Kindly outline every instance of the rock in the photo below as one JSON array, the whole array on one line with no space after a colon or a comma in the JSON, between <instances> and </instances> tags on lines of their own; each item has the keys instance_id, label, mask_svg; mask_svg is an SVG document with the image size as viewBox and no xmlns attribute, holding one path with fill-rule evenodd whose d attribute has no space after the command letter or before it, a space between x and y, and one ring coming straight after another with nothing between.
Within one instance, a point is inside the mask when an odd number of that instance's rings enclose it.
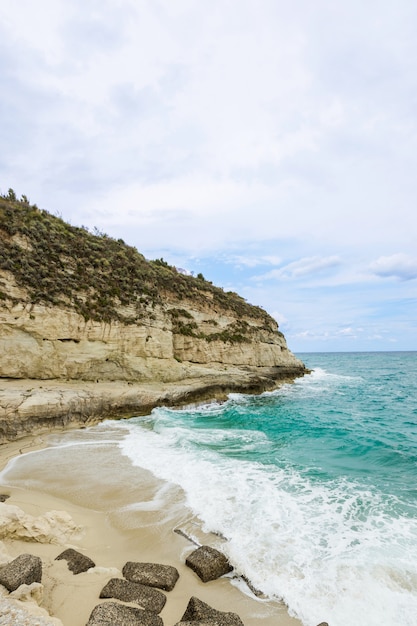
<instances>
[{"instance_id":1,"label":"rock","mask_svg":"<svg viewBox=\"0 0 417 626\"><path fill-rule=\"evenodd\" d=\"M0 539L12 539L28 541L33 541L39 543L52 543L65 544L78 528L68 513L61 511L50 511L38 516L33 516L27 513L17 506L3 503L0 509Z\"/></svg>"},{"instance_id":2,"label":"rock","mask_svg":"<svg viewBox=\"0 0 417 626\"><path fill-rule=\"evenodd\" d=\"M196 334L232 334L237 321L237 314L227 309L219 311L210 304L182 301L197 328L194 336L179 334L173 329L168 304L156 305L153 309L154 319L144 317L142 323L136 323L86 321L70 307L35 304L28 306L30 299L22 293L19 303L10 308L0 299L0 371L5 378L81 380L87 381L108 380L176 382L188 377L188 372L204 365L220 372L223 368L215 363L233 366L293 368L295 375L304 373L304 366L288 349L285 339L277 330L277 323L264 312L244 319L248 326L246 341L236 343L220 339L208 341ZM186 362L194 364L186 368L181 364ZM0 268L0 280L6 278Z\"/></svg>"},{"instance_id":3,"label":"rock","mask_svg":"<svg viewBox=\"0 0 417 626\"><path fill-rule=\"evenodd\" d=\"M149 563L127 562L123 568L122 572L124 577L128 580L137 583L170 591L173 589L179 577L178 570L174 567L167 565Z\"/></svg>"},{"instance_id":4,"label":"rock","mask_svg":"<svg viewBox=\"0 0 417 626\"><path fill-rule=\"evenodd\" d=\"M328 626L330 625L326 622L321 622L321 623L317 625L319 626Z\"/></svg>"},{"instance_id":5,"label":"rock","mask_svg":"<svg viewBox=\"0 0 417 626\"><path fill-rule=\"evenodd\" d=\"M22 554L6 565L0 568L0 583L11 592L16 590L22 584L30 585L35 582L40 583L42 576L42 562L39 557L29 554Z\"/></svg>"},{"instance_id":6,"label":"rock","mask_svg":"<svg viewBox=\"0 0 417 626\"><path fill-rule=\"evenodd\" d=\"M96 423L104 418L133 416L157 406L223 397L233 391L258 393L305 374L306 367L289 349L276 321L261 308L251 305L233 292L226 292L208 282L147 261L132 247L84 232L43 211L33 211L19 202L2 197L0 216L0 375L0 441L11 440L49 428ZM96 265L99 257L106 261L103 267ZM116 295L124 283L122 300ZM75 270L82 263L82 273ZM149 385L145 394L142 385ZM25 388L17 387L20 380Z\"/></svg>"},{"instance_id":7,"label":"rock","mask_svg":"<svg viewBox=\"0 0 417 626\"><path fill-rule=\"evenodd\" d=\"M220 626L222 622L218 619L203 619L205 620L186 621L182 621L177 623L175 626Z\"/></svg>"},{"instance_id":8,"label":"rock","mask_svg":"<svg viewBox=\"0 0 417 626\"><path fill-rule=\"evenodd\" d=\"M201 546L190 554L186 560L186 565L192 569L200 578L204 582L214 580L232 571L233 569L226 557L218 550L209 546Z\"/></svg>"},{"instance_id":9,"label":"rock","mask_svg":"<svg viewBox=\"0 0 417 626\"><path fill-rule=\"evenodd\" d=\"M104 587L100 594L100 598L112 598L127 602L135 603L141 606L143 609L158 613L162 610L166 602L166 597L161 591L142 584L118 578L113 578Z\"/></svg>"},{"instance_id":10,"label":"rock","mask_svg":"<svg viewBox=\"0 0 417 626\"><path fill-rule=\"evenodd\" d=\"M195 597L191 597L186 610L179 623L182 625L186 622L195 622L197 621L206 623L215 622L216 626L243 626L243 622L237 614L230 612L225 612L219 611L211 607L202 601Z\"/></svg>"},{"instance_id":11,"label":"rock","mask_svg":"<svg viewBox=\"0 0 417 626\"><path fill-rule=\"evenodd\" d=\"M86 626L114 626L118 625L123 626L163 626L163 621L159 616L152 612L120 604L110 602L97 605L92 612Z\"/></svg>"},{"instance_id":12,"label":"rock","mask_svg":"<svg viewBox=\"0 0 417 626\"><path fill-rule=\"evenodd\" d=\"M88 557L77 551L73 549L68 549L57 556L55 560L59 560L63 559L67 561L68 567L74 574L78 574L84 572L93 567L95 567L95 563Z\"/></svg>"},{"instance_id":13,"label":"rock","mask_svg":"<svg viewBox=\"0 0 417 626\"><path fill-rule=\"evenodd\" d=\"M55 617L51 617L45 609L32 602L23 602L13 599L9 596L5 597L1 597L0 606L0 624L3 626L64 626L61 620Z\"/></svg>"},{"instance_id":14,"label":"rock","mask_svg":"<svg viewBox=\"0 0 417 626\"><path fill-rule=\"evenodd\" d=\"M5 494L0 494L0 502L5 502L10 496L11 495Z\"/></svg>"}]
</instances>

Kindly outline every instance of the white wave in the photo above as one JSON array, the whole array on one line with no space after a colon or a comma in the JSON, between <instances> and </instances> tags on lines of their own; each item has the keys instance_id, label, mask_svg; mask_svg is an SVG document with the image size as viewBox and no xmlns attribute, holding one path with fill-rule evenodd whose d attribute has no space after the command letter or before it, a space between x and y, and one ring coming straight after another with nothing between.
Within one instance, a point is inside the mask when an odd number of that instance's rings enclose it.
<instances>
[{"instance_id":1,"label":"white wave","mask_svg":"<svg viewBox=\"0 0 417 626\"><path fill-rule=\"evenodd\" d=\"M324 620L335 626L376 626L413 625L417 611L417 520L388 517L378 495L344 481L326 486L311 483L295 472L246 461L237 461L219 454L213 448L198 449L189 444L193 436L182 425L179 429L159 427L159 432L144 430L133 424L125 424L126 437L119 445L132 462L153 472L156 476L179 485L186 493L188 506L203 520L205 532L219 532L229 540L222 545L238 572L246 575L254 585L272 598L283 599L306 626L313 626ZM208 434L199 432L197 436L207 441ZM219 433L213 433L217 444Z\"/></svg>"}]
</instances>

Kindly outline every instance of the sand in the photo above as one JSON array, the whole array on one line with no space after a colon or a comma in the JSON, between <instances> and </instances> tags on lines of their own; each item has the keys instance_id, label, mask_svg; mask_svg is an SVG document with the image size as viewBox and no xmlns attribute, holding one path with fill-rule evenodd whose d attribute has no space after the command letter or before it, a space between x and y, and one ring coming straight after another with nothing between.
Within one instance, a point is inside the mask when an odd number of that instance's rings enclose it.
<instances>
[{"instance_id":1,"label":"sand","mask_svg":"<svg viewBox=\"0 0 417 626\"><path fill-rule=\"evenodd\" d=\"M50 516L53 536L50 543L41 543L32 539L23 540L6 534L2 539L3 563L7 552L9 560L24 552L41 556L43 564L43 598L40 606L56 619L51 624L70 626L85 626L92 610L98 603L107 601L99 599L100 591L111 577L122 577L121 570L127 561L153 562L173 565L179 570L180 577L174 589L167 593L167 603L160 614L165 626L172 626L180 620L191 596L196 596L218 610L236 612L247 626L300 626L301 622L290 617L284 605L269 601L256 599L242 581L236 581L230 576L204 584L185 564L185 558L196 546L176 530L198 539L202 543L210 543L213 538L205 534L186 506L181 489L169 488L145 470L134 468L134 475L127 459L126 466L111 467L111 462L105 447L91 458L87 447L83 459L70 451L63 451L60 457L50 457L37 454L21 455L38 450L50 451L51 435L27 438L0 446L0 471L10 461L19 457L7 474L0 477L0 494L11 495L0 507L16 506L26 514L37 518L34 534L41 531L46 512L62 511L70 516L70 523L61 522L62 533L53 525L54 515ZM66 547L74 547L94 560L96 567L85 573L75 575L70 572L65 561L55 559ZM17 625L18 620L3 618L2 624ZM34 604L23 603L33 610ZM6 601L0 598L0 608Z\"/></svg>"}]
</instances>

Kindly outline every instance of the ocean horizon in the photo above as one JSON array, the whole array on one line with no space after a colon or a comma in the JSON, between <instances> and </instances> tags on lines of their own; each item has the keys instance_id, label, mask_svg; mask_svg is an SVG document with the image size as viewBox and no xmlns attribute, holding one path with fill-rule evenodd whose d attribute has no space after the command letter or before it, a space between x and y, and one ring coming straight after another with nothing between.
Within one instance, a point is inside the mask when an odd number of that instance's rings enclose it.
<instances>
[{"instance_id":1,"label":"ocean horizon","mask_svg":"<svg viewBox=\"0 0 417 626\"><path fill-rule=\"evenodd\" d=\"M312 373L261 395L230 394L227 400L174 409L162 407L153 410L150 415L118 421L108 420L91 428L52 435L49 448L16 458L2 474L3 481L17 485L30 466L30 487L59 493L59 477L49 477L45 469L56 458L84 475L82 488L88 493L88 468L95 451L110 445L114 472L121 463L146 469L164 482L166 492L182 489L187 507L201 522L202 530L225 537L222 547L236 569L271 600L284 601L290 613L306 626L326 621L332 626L414 626L417 612L417 351L373 352L325 352L297 353ZM145 505L137 500L138 510Z\"/></svg>"}]
</instances>

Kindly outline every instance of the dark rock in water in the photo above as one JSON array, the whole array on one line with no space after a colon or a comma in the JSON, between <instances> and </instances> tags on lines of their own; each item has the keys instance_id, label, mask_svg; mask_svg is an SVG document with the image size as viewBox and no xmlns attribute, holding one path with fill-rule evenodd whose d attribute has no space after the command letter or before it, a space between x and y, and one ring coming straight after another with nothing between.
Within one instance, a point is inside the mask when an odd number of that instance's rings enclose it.
<instances>
[{"instance_id":1,"label":"dark rock in water","mask_svg":"<svg viewBox=\"0 0 417 626\"><path fill-rule=\"evenodd\" d=\"M201 546L201 547L192 552L186 559L186 565L192 569L200 578L204 582L214 580L232 571L233 569L226 557L216 549L209 546Z\"/></svg>"},{"instance_id":2,"label":"dark rock in water","mask_svg":"<svg viewBox=\"0 0 417 626\"><path fill-rule=\"evenodd\" d=\"M167 565L149 563L127 562L123 568L122 572L124 577L128 580L137 583L170 591L173 589L179 577L178 571L175 567Z\"/></svg>"},{"instance_id":3,"label":"dark rock in water","mask_svg":"<svg viewBox=\"0 0 417 626\"><path fill-rule=\"evenodd\" d=\"M10 495L6 494L0 494L0 502L5 502L9 497L10 499Z\"/></svg>"},{"instance_id":4,"label":"dark rock in water","mask_svg":"<svg viewBox=\"0 0 417 626\"><path fill-rule=\"evenodd\" d=\"M159 616L152 612L116 603L109 602L97 605L92 612L86 626L163 626L163 621Z\"/></svg>"},{"instance_id":5,"label":"dark rock in water","mask_svg":"<svg viewBox=\"0 0 417 626\"><path fill-rule=\"evenodd\" d=\"M202 601L195 597L191 597L186 610L179 624L183 625L186 622L194 622L198 621L206 623L213 621L219 626L243 626L243 622L237 614L230 612L225 612L219 611L211 607Z\"/></svg>"},{"instance_id":6,"label":"dark rock in water","mask_svg":"<svg viewBox=\"0 0 417 626\"><path fill-rule=\"evenodd\" d=\"M42 573L42 562L39 557L29 554L22 554L11 562L5 565L0 568L0 584L7 588L11 592L16 590L20 585L25 584L29 585L35 582L41 583Z\"/></svg>"},{"instance_id":7,"label":"dark rock in water","mask_svg":"<svg viewBox=\"0 0 417 626\"><path fill-rule=\"evenodd\" d=\"M318 626L328 626L330 625L326 622L321 622L323 623L318 624Z\"/></svg>"},{"instance_id":8,"label":"dark rock in water","mask_svg":"<svg viewBox=\"0 0 417 626\"><path fill-rule=\"evenodd\" d=\"M95 563L88 557L77 551L73 549L68 549L57 556L55 560L61 560L63 559L67 561L68 567L74 574L78 574L84 572L93 567L95 567Z\"/></svg>"},{"instance_id":9,"label":"dark rock in water","mask_svg":"<svg viewBox=\"0 0 417 626\"><path fill-rule=\"evenodd\" d=\"M162 610L166 602L166 596L161 591L142 584L118 578L113 578L104 587L100 594L100 598L112 598L127 602L139 604L143 609L158 613Z\"/></svg>"}]
</instances>

